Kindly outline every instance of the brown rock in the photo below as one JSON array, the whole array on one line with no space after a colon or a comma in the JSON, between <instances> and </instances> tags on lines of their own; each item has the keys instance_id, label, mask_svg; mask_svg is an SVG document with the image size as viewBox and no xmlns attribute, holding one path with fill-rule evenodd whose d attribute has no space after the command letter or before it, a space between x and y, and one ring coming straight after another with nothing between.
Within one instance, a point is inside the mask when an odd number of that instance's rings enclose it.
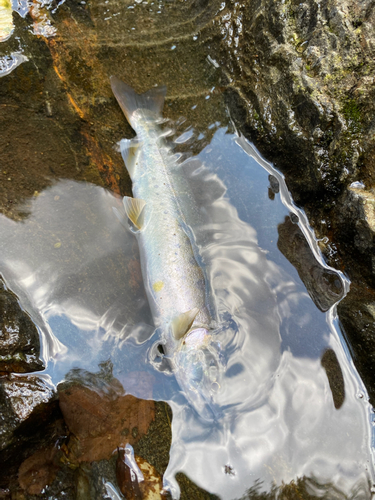
<instances>
[{"instance_id":1,"label":"brown rock","mask_svg":"<svg viewBox=\"0 0 375 500\"><path fill-rule=\"evenodd\" d=\"M127 442L134 444L146 433L155 413L153 401L141 400L130 395L118 396L111 396L103 394L81 385L74 385L60 392L60 407L69 430L79 440L75 444L74 454L79 462L109 459L113 452L121 444Z\"/></svg>"},{"instance_id":2,"label":"brown rock","mask_svg":"<svg viewBox=\"0 0 375 500\"><path fill-rule=\"evenodd\" d=\"M57 451L56 447L45 450L40 450L36 452L22 463L19 470L19 480L20 486L30 494L40 494L43 488L54 480L58 467L54 462Z\"/></svg>"}]
</instances>

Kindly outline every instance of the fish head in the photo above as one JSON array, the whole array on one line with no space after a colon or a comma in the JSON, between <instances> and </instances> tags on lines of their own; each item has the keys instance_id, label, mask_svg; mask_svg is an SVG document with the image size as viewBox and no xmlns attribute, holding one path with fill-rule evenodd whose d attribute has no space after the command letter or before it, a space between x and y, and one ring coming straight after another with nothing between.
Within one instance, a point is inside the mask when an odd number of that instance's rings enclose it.
<instances>
[{"instance_id":1,"label":"fish head","mask_svg":"<svg viewBox=\"0 0 375 500\"><path fill-rule=\"evenodd\" d=\"M220 355L218 347L212 340L212 336L206 328L195 328L187 333L180 341L178 347L173 356L174 373L179 384L191 406L195 409L200 416L206 420L216 420L218 412L214 402L214 396L220 388L220 378L223 368L220 359Z\"/></svg>"}]
</instances>

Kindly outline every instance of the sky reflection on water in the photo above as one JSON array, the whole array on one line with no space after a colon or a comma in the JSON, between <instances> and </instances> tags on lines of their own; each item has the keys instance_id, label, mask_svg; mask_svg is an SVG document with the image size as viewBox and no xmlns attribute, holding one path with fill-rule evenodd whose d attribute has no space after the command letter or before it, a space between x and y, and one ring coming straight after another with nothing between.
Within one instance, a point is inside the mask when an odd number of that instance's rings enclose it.
<instances>
[{"instance_id":1,"label":"sky reflection on water","mask_svg":"<svg viewBox=\"0 0 375 500\"><path fill-rule=\"evenodd\" d=\"M280 186L280 193L269 197L271 167L262 166L242 150L249 146L223 128L216 132L211 142L196 159L185 161L175 174L176 189L199 248L211 291L211 305L221 330L218 336L226 366L223 382L214 402L222 409L215 425L202 421L188 405L173 377L155 370L150 360L150 349L154 343L152 321L141 277L137 244L132 232L124 230L111 209L122 201L101 187L71 181L60 181L33 199L25 209L30 214L19 223L0 215L2 235L0 270L7 284L18 296L40 331L46 369L42 375L55 386L74 368L97 372L99 363L111 358L114 373L126 391L138 397L168 401L173 410L171 453L164 481L177 497L179 488L173 476L181 470L201 487L227 500L241 497L258 479L265 485L286 483L305 474L321 484L330 483L349 498L363 499L371 498L368 482L374 480L371 450L370 406L360 394L366 394L338 330L334 306L327 310L318 304L331 304L347 283L340 281L340 286L327 282L327 290L310 280L306 288L300 277L310 274L294 268L279 248L289 248L280 244L291 210L300 218L299 230L308 240L311 252L309 265L322 277L326 271L319 261L318 249L301 213L293 206L280 175L272 171ZM332 393L333 384L322 365L321 358L329 348L336 354L339 374L344 382L344 393L336 410ZM321 301L316 298L317 290L326 295Z\"/></svg>"}]
</instances>

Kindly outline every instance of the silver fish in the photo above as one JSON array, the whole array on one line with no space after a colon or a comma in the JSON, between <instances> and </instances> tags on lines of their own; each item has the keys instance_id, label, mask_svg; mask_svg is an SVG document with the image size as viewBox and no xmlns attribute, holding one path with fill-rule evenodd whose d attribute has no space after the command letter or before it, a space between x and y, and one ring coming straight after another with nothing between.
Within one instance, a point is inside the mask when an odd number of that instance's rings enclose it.
<instances>
[{"instance_id":1,"label":"silver fish","mask_svg":"<svg viewBox=\"0 0 375 500\"><path fill-rule=\"evenodd\" d=\"M198 251L194 245L191 231L186 222L172 182L171 169L176 167L174 158L168 152L163 139L163 133L159 127L167 87L156 87L143 94L138 94L129 86L112 75L111 80L112 90L128 121L137 134L134 139L120 141L120 149L132 181L133 198L124 197L123 203L126 214L130 220L136 233L140 250L142 273L155 325L161 331L164 350L176 378L187 399L202 418L210 420L216 416L212 396L219 386L220 363L218 353L214 346L212 334L212 319L207 306L206 287L203 272L197 261Z\"/></svg>"}]
</instances>

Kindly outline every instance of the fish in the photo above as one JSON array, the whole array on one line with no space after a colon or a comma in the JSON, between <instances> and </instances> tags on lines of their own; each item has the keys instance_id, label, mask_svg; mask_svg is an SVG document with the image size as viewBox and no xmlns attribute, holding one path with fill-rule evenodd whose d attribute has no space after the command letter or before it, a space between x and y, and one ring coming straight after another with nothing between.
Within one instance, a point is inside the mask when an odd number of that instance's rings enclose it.
<instances>
[{"instance_id":1,"label":"fish","mask_svg":"<svg viewBox=\"0 0 375 500\"><path fill-rule=\"evenodd\" d=\"M130 125L136 133L136 138L120 140L120 150L131 179L133 197L124 196L123 203L125 213L137 238L139 247L142 275L156 330L160 332L160 344L179 386L189 403L204 420L215 420L218 414L213 397L220 387L220 376L222 369L218 347L215 337L215 325L208 304L206 280L200 263L201 259L190 227L187 222L173 182L172 173L177 167L177 161L167 148L163 131L160 126L166 91L166 86L155 87L142 94L138 94L128 85L114 75L110 79L112 90Z\"/></svg>"}]
</instances>

